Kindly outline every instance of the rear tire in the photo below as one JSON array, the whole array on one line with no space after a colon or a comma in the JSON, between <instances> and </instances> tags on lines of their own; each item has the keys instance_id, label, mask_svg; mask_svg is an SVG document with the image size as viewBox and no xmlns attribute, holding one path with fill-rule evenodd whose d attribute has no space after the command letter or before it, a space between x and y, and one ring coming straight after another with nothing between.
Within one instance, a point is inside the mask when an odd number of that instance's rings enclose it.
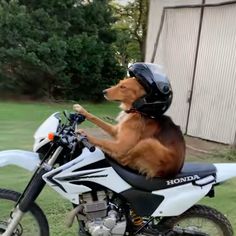
<instances>
[{"instance_id":1,"label":"rear tire","mask_svg":"<svg viewBox=\"0 0 236 236\"><path fill-rule=\"evenodd\" d=\"M49 229L48 222L46 218L46 217L41 209L36 203L32 203L28 212L26 213L28 214L30 213L32 219L37 223L39 230L39 235L42 236L49 236ZM3 200L8 200L5 202L12 202L12 204L10 205L14 206L21 194L17 192L9 190L4 189L0 189L0 205ZM3 223L8 219L5 219L5 215L4 214L4 219L2 219L2 209L0 209L0 222L3 226ZM4 228L0 228L0 234L4 232ZM24 234L24 227L22 227L23 229L23 236L28 234ZM9 215L11 210L11 209L6 209L9 210Z\"/></svg>"},{"instance_id":2,"label":"rear tire","mask_svg":"<svg viewBox=\"0 0 236 236\"><path fill-rule=\"evenodd\" d=\"M233 236L233 229L229 221L223 214L216 210L210 207L201 205L196 205L191 208L179 216L170 218L164 219L164 224L168 229L172 229L172 230L176 228L185 229L195 229L210 236ZM208 222L214 226L216 227L211 229L217 229L219 233L212 232L211 230L208 232L201 231L201 226L197 226L197 220L196 224L192 223L194 219L196 220L196 219L203 224L207 224L205 223ZM182 226L182 225L186 225L187 226ZM189 220L189 224L187 223ZM185 234L188 235L190 234Z\"/></svg>"}]
</instances>

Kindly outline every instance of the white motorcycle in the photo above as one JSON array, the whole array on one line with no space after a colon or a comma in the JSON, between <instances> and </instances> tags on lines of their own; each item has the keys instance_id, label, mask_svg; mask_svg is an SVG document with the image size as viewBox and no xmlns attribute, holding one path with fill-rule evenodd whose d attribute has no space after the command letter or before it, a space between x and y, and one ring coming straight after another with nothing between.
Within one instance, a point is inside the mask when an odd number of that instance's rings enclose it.
<instances>
[{"instance_id":1,"label":"white motorcycle","mask_svg":"<svg viewBox=\"0 0 236 236\"><path fill-rule=\"evenodd\" d=\"M20 151L0 151L0 167L13 164L35 172L22 194L10 190L0 189L0 235L5 236L35 235L44 236L49 236L49 228L47 220L43 212L35 202L46 183L61 195L72 203L72 209L69 219L69 226L75 217L79 225L78 236L119 236L123 235L176 236L233 236L233 230L231 224L223 214L208 206L196 205L198 201L205 197L214 197L214 190L219 183L236 176L236 164L215 164L185 163L181 173L173 178L166 179L158 178L148 179L136 172L120 165L113 160L99 149L91 145L84 136L75 134L76 126L84 121L84 116L75 113L65 114L67 122L62 122L60 113L55 113L48 118L38 129L35 136L34 152Z\"/></svg>"}]
</instances>

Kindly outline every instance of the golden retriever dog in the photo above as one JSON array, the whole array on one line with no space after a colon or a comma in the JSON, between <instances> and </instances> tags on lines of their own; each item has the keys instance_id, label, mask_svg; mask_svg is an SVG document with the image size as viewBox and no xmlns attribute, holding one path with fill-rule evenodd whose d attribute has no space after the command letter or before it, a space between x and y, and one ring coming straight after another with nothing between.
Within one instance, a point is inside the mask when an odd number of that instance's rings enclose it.
<instances>
[{"instance_id":1,"label":"golden retriever dog","mask_svg":"<svg viewBox=\"0 0 236 236\"><path fill-rule=\"evenodd\" d=\"M86 119L93 123L108 133L114 139L99 139L89 134L85 134L91 143L100 148L118 162L123 165L139 171L141 173L147 176L147 178L158 177L168 177L176 175L181 169L183 165L185 156L185 144L183 136L178 126L175 125L169 117L163 115L158 118L151 118L138 112L128 112L132 107L133 102L146 94L145 90L135 78L125 78L116 85L109 88L103 91L105 98L109 101L118 101L121 103L120 107L123 111L119 117L118 124L114 125L108 124L97 117L86 111L83 107L78 104L74 104L74 110L80 113L86 117Z\"/></svg>"}]
</instances>

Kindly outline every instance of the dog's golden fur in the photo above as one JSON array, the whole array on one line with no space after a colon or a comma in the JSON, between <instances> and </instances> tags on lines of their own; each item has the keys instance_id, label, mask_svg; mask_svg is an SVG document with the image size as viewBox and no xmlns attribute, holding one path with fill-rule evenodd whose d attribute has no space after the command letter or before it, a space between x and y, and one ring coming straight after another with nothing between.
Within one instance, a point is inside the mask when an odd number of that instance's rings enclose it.
<instances>
[{"instance_id":1,"label":"dog's golden fur","mask_svg":"<svg viewBox=\"0 0 236 236\"><path fill-rule=\"evenodd\" d=\"M84 115L87 119L101 128L113 137L113 140L99 139L91 135L87 134L88 140L93 144L99 147L118 162L133 169L135 169L149 178L154 177L167 177L172 176L178 173L182 167L185 155L185 144L183 136L178 126L175 125L170 118L164 115L157 119L153 119L136 112L127 113L126 111L130 110L133 102L145 94L144 88L139 84L135 78L127 78L122 80L116 85L104 91L105 98L110 101L118 101L122 104L120 106L123 111L119 118L118 125L111 125L103 121L97 117L86 111L83 107L78 104L74 105L74 109Z\"/></svg>"}]
</instances>

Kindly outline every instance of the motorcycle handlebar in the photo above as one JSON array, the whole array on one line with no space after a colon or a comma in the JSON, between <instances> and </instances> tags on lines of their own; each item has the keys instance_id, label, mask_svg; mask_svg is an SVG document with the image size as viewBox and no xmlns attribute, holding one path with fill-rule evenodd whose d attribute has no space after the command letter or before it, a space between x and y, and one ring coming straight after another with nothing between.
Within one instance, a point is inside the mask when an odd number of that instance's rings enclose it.
<instances>
[{"instance_id":1,"label":"motorcycle handlebar","mask_svg":"<svg viewBox=\"0 0 236 236\"><path fill-rule=\"evenodd\" d=\"M85 116L84 116L80 114L75 113L71 113L70 116L70 120L72 129L74 129L75 131L76 125L78 125L85 121Z\"/></svg>"},{"instance_id":2,"label":"motorcycle handlebar","mask_svg":"<svg viewBox=\"0 0 236 236\"><path fill-rule=\"evenodd\" d=\"M84 147L88 148L90 152L94 152L95 150L95 146L90 143L86 137L87 136L84 136L80 134L77 134L76 137L74 133L72 136L68 136L68 133L66 137L54 136L56 137L55 140L58 140L63 147L64 145L73 150L73 147L75 147L75 143L76 139L77 141L82 143Z\"/></svg>"},{"instance_id":3,"label":"motorcycle handlebar","mask_svg":"<svg viewBox=\"0 0 236 236\"><path fill-rule=\"evenodd\" d=\"M75 131L76 127L76 125L78 125L82 123L84 120L85 122L85 116L84 116L81 114L77 113L73 112L75 113L71 113L68 115L65 111L64 113L66 117L67 117L70 122L70 126L73 131ZM89 143L88 139L84 136L80 134L79 135L77 138L79 142L83 143L84 147L88 148L90 152L94 152L95 150L95 146L94 146L90 143Z\"/></svg>"},{"instance_id":4,"label":"motorcycle handlebar","mask_svg":"<svg viewBox=\"0 0 236 236\"><path fill-rule=\"evenodd\" d=\"M86 137L82 136L81 140L80 140L86 148L88 148L90 152L94 152L95 150L95 146L94 146L90 143Z\"/></svg>"}]
</instances>

